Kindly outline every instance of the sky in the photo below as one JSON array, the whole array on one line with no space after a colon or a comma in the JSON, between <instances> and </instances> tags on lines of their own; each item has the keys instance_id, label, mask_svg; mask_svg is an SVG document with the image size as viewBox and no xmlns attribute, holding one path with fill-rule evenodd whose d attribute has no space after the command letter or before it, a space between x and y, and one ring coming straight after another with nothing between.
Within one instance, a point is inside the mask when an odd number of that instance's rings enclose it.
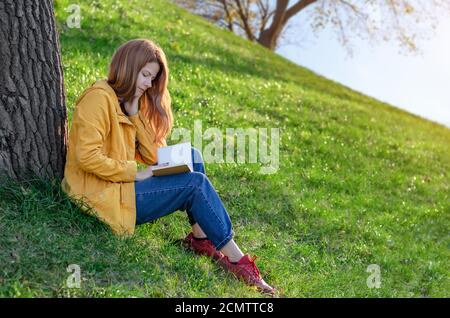
<instances>
[{"instance_id":1,"label":"sky","mask_svg":"<svg viewBox=\"0 0 450 318\"><path fill-rule=\"evenodd\" d=\"M325 77L331 79L362 93L431 120L442 124L450 128L450 17L438 19L436 31L430 39L421 43L421 55L407 55L399 53L399 46L392 42L381 42L376 45L372 45L362 40L354 39L353 56L350 56L338 41L334 31L329 28L323 31L316 37L305 27L303 32L296 30L294 26L299 21L294 19L293 25L288 31L287 36L294 36L301 41L301 45L297 44L282 45L275 51L280 55Z\"/></svg>"}]
</instances>

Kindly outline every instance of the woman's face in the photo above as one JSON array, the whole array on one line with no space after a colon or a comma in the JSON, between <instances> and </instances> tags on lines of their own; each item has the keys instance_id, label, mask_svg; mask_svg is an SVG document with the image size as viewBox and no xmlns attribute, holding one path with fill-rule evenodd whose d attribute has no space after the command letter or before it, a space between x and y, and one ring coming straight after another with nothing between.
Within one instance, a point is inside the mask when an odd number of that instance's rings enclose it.
<instances>
[{"instance_id":1,"label":"woman's face","mask_svg":"<svg viewBox=\"0 0 450 318\"><path fill-rule=\"evenodd\" d=\"M159 63L155 62L150 62L152 63L148 63L139 71L138 76L136 83L136 88L135 97L141 97L145 90L146 90L151 87L152 87L152 83L154 79L158 73L160 69Z\"/></svg>"}]
</instances>

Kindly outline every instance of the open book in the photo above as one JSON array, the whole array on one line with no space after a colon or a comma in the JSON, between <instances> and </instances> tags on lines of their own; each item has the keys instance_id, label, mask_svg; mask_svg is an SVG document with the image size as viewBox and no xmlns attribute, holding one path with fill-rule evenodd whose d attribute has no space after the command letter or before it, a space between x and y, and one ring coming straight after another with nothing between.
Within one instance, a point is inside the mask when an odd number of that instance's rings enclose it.
<instances>
[{"instance_id":1,"label":"open book","mask_svg":"<svg viewBox=\"0 0 450 318\"><path fill-rule=\"evenodd\" d=\"M157 148L158 165L152 165L152 172L154 176L161 176L181 173L186 172L190 172L194 171L193 168L191 148L191 144L192 143L188 142L178 144L164 147Z\"/></svg>"}]
</instances>

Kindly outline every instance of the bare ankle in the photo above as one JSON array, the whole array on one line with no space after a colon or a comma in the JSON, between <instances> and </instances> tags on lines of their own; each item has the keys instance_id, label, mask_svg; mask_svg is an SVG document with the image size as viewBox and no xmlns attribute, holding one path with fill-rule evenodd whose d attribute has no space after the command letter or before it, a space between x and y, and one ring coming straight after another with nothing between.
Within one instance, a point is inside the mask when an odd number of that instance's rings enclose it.
<instances>
[{"instance_id":1,"label":"bare ankle","mask_svg":"<svg viewBox=\"0 0 450 318\"><path fill-rule=\"evenodd\" d=\"M194 223L196 224L192 225L192 230L194 237L199 238L205 238L207 237L205 233L203 231L198 224L199 223Z\"/></svg>"},{"instance_id":2,"label":"bare ankle","mask_svg":"<svg viewBox=\"0 0 450 318\"><path fill-rule=\"evenodd\" d=\"M231 262L235 263L239 261L244 255L240 249L234 241L235 240L230 240L220 251L226 256L227 256L230 261Z\"/></svg>"},{"instance_id":3,"label":"bare ankle","mask_svg":"<svg viewBox=\"0 0 450 318\"><path fill-rule=\"evenodd\" d=\"M231 256L233 257L228 256L228 260L232 263L235 263L240 262L238 261L242 258L241 257Z\"/></svg>"}]
</instances>

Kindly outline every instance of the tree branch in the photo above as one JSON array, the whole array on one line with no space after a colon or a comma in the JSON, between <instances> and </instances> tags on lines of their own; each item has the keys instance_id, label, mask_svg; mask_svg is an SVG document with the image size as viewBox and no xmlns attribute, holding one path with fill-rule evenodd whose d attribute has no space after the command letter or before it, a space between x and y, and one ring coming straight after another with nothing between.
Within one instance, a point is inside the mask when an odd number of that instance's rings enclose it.
<instances>
[{"instance_id":1,"label":"tree branch","mask_svg":"<svg viewBox=\"0 0 450 318\"><path fill-rule=\"evenodd\" d=\"M287 10L284 19L284 23L286 22L293 16L308 6L318 1L319 0L302 0L298 2L297 3Z\"/></svg>"},{"instance_id":2,"label":"tree branch","mask_svg":"<svg viewBox=\"0 0 450 318\"><path fill-rule=\"evenodd\" d=\"M240 0L235 0L238 10L238 13L240 17L245 31L248 39L252 41L256 38L255 37L248 22L248 15L247 17L243 7Z\"/></svg>"}]
</instances>

